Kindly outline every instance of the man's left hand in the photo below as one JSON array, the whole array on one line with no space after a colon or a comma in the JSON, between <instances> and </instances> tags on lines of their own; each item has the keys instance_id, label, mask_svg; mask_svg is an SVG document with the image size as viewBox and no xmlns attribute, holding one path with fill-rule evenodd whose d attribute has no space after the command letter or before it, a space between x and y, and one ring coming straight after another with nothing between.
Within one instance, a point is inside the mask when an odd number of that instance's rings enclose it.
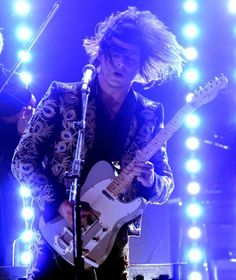
<instances>
[{"instance_id":1,"label":"man's left hand","mask_svg":"<svg viewBox=\"0 0 236 280\"><path fill-rule=\"evenodd\" d=\"M133 172L139 182L145 187L149 188L153 186L155 176L154 175L154 164L149 161L138 161L133 168ZM140 151L136 152L139 153L139 152Z\"/></svg>"}]
</instances>

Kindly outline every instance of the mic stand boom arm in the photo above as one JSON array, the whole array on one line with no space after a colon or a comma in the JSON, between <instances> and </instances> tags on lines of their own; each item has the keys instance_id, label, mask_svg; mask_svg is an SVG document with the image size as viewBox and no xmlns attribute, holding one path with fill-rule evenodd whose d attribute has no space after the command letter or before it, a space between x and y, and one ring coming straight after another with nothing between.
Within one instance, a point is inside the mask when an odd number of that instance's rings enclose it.
<instances>
[{"instance_id":1,"label":"mic stand boom arm","mask_svg":"<svg viewBox=\"0 0 236 280\"><path fill-rule=\"evenodd\" d=\"M52 19L59 8L61 4L61 0L58 0L54 5L52 9L44 21L39 28L37 32L33 38L24 52L24 54L16 63L10 72L8 77L0 89L0 95L1 93L8 83L9 81L20 66L21 65L23 61L25 56L29 53L32 48L42 34L49 23Z\"/></svg>"}]
</instances>

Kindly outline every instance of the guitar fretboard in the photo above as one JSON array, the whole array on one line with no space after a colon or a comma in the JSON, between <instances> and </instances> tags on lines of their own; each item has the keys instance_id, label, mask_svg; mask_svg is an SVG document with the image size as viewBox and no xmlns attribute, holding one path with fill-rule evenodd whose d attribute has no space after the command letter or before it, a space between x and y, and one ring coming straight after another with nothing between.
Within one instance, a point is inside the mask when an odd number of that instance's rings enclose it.
<instances>
[{"instance_id":1,"label":"guitar fretboard","mask_svg":"<svg viewBox=\"0 0 236 280\"><path fill-rule=\"evenodd\" d=\"M131 184L134 178L134 174L133 174L132 170L134 166L137 161L148 161L163 145L182 125L187 115L191 113L196 110L196 107L189 103L187 103L180 109L170 121L166 124L165 128L160 130L154 138L141 150L140 154L135 157L121 172L112 182L107 188L108 191L115 197L116 197L125 190L127 186Z\"/></svg>"}]
</instances>

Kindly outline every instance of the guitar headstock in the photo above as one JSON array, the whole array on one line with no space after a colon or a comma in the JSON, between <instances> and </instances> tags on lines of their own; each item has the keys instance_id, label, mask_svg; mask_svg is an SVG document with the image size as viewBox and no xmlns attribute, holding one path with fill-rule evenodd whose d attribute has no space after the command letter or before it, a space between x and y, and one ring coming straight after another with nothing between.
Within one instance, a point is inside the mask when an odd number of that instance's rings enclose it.
<instances>
[{"instance_id":1,"label":"guitar headstock","mask_svg":"<svg viewBox=\"0 0 236 280\"><path fill-rule=\"evenodd\" d=\"M228 83L228 79L226 78L224 74L219 75L221 76L216 77L204 85L204 87L200 87L196 90L194 90L194 94L191 97L191 99L189 103L193 105L193 106L197 108L203 105L208 103L213 100L217 97L220 90L225 88L226 87Z\"/></svg>"}]
</instances>

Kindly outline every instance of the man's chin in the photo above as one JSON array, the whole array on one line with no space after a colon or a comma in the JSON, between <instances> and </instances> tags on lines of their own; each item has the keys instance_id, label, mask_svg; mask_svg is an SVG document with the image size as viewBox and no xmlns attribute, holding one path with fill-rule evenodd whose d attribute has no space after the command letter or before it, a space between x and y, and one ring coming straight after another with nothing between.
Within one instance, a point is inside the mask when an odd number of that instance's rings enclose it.
<instances>
[{"instance_id":1,"label":"man's chin","mask_svg":"<svg viewBox=\"0 0 236 280\"><path fill-rule=\"evenodd\" d=\"M120 80L111 80L109 84L110 84L111 87L119 89L117 88L126 88L127 87L125 83Z\"/></svg>"}]
</instances>

